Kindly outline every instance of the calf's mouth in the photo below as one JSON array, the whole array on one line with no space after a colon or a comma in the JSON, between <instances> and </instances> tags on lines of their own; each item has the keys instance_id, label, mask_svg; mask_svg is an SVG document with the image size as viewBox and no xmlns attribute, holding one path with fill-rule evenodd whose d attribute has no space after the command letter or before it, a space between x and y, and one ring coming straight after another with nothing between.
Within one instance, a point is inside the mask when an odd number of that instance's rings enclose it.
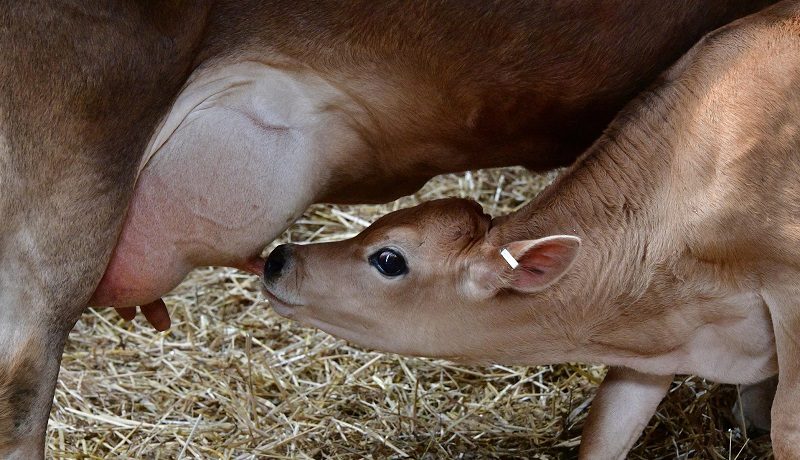
<instances>
[{"instance_id":1,"label":"calf's mouth","mask_svg":"<svg viewBox=\"0 0 800 460\"><path fill-rule=\"evenodd\" d=\"M292 245L282 244L275 248L265 260L262 278L262 291L270 302L270 304L276 312L284 316L291 316L295 308L303 306L303 303L294 296L289 293L282 287L286 282L287 277L297 275L293 273L294 264L292 257L293 250Z\"/></svg>"}]
</instances>

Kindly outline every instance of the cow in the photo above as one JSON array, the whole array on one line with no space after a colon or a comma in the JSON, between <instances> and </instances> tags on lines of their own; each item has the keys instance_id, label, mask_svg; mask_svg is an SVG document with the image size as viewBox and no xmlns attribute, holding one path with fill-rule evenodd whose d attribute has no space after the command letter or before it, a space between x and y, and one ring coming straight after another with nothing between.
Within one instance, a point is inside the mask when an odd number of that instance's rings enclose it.
<instances>
[{"instance_id":1,"label":"cow","mask_svg":"<svg viewBox=\"0 0 800 460\"><path fill-rule=\"evenodd\" d=\"M800 0L782 2L708 35L615 119L605 134L555 182L517 212L491 219L475 201L453 198L433 201L385 215L353 239L330 243L278 246L268 257L263 279L266 294L275 312L363 346L408 355L436 357L467 362L536 365L570 362L603 363L611 366L595 397L583 430L580 458L624 458L668 390L675 374L693 374L722 383L751 384L778 375L771 417L773 450L777 459L800 459L800 114Z\"/></svg>"},{"instance_id":2,"label":"cow","mask_svg":"<svg viewBox=\"0 0 800 460\"><path fill-rule=\"evenodd\" d=\"M40 458L61 353L67 334L87 305L125 307L124 316L139 304L160 330L169 325L160 297L197 265L225 265L259 271L259 252L312 202L378 202L409 193L435 174L472 168L519 164L540 170L570 163L600 132L618 110L706 32L774 2L767 0L686 0L632 4L621 0L548 2L528 1L284 1L228 0L144 2L103 0L91 2L33 0L0 6L0 316L0 455L9 458Z\"/></svg>"}]
</instances>

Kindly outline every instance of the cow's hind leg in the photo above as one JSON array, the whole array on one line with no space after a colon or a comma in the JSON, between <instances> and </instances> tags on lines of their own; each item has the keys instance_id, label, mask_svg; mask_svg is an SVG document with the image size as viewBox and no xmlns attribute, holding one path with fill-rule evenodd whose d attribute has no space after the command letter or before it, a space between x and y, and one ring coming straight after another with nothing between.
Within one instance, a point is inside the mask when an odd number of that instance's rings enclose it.
<instances>
[{"instance_id":1,"label":"cow's hind leg","mask_svg":"<svg viewBox=\"0 0 800 460\"><path fill-rule=\"evenodd\" d=\"M68 163L62 163L61 167L72 174L59 187L51 187L48 195L39 189L47 175L37 174L37 167L33 167L23 176L0 176L0 214L3 218L0 236L0 458L34 459L43 457L46 428L62 352L67 335L79 317L100 278L113 246L123 213L126 194L125 186L114 193L99 194L84 185L84 180L102 181L102 171L71 171ZM87 212L86 206L96 208L95 212Z\"/></svg>"},{"instance_id":2,"label":"cow's hind leg","mask_svg":"<svg viewBox=\"0 0 800 460\"><path fill-rule=\"evenodd\" d=\"M46 427L63 347L63 334L57 332L53 334L47 331L26 331L27 338L13 345L13 348L3 350L0 365L0 424L0 454L3 458L18 459L32 459L41 458L43 454Z\"/></svg>"},{"instance_id":3,"label":"cow's hind leg","mask_svg":"<svg viewBox=\"0 0 800 460\"><path fill-rule=\"evenodd\" d=\"M68 2L29 1L0 3L0 458L43 458L45 430L65 338L86 306L107 265L129 203L141 157L161 116L190 72L194 54L201 39L210 2Z\"/></svg>"}]
</instances>

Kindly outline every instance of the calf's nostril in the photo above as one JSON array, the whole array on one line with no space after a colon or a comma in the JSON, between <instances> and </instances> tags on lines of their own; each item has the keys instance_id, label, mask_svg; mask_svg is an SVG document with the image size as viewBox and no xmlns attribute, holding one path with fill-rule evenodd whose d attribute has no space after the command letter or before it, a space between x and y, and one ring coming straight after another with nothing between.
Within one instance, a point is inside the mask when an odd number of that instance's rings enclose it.
<instances>
[{"instance_id":1,"label":"calf's nostril","mask_svg":"<svg viewBox=\"0 0 800 460\"><path fill-rule=\"evenodd\" d=\"M284 244L277 247L271 252L266 261L265 265L264 274L265 278L273 278L279 276L281 271L285 265L288 250L288 246Z\"/></svg>"}]
</instances>

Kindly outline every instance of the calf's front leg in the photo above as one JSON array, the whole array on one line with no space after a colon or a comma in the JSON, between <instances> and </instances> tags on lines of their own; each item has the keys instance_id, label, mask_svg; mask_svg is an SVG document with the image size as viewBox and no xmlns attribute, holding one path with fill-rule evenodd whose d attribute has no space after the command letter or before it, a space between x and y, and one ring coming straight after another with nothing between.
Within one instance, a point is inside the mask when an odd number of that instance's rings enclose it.
<instances>
[{"instance_id":1,"label":"calf's front leg","mask_svg":"<svg viewBox=\"0 0 800 460\"><path fill-rule=\"evenodd\" d=\"M666 394L674 375L652 375L621 367L611 367L600 387L591 407L589 415L584 426L579 454L581 460L595 459L619 459L624 458L651 418L660 402Z\"/></svg>"},{"instance_id":2,"label":"calf's front leg","mask_svg":"<svg viewBox=\"0 0 800 460\"><path fill-rule=\"evenodd\" d=\"M778 364L778 381L771 412L771 437L775 459L800 459L800 286L800 276L795 278L782 280L780 287L765 290L762 295L769 308L773 324Z\"/></svg>"}]
</instances>

